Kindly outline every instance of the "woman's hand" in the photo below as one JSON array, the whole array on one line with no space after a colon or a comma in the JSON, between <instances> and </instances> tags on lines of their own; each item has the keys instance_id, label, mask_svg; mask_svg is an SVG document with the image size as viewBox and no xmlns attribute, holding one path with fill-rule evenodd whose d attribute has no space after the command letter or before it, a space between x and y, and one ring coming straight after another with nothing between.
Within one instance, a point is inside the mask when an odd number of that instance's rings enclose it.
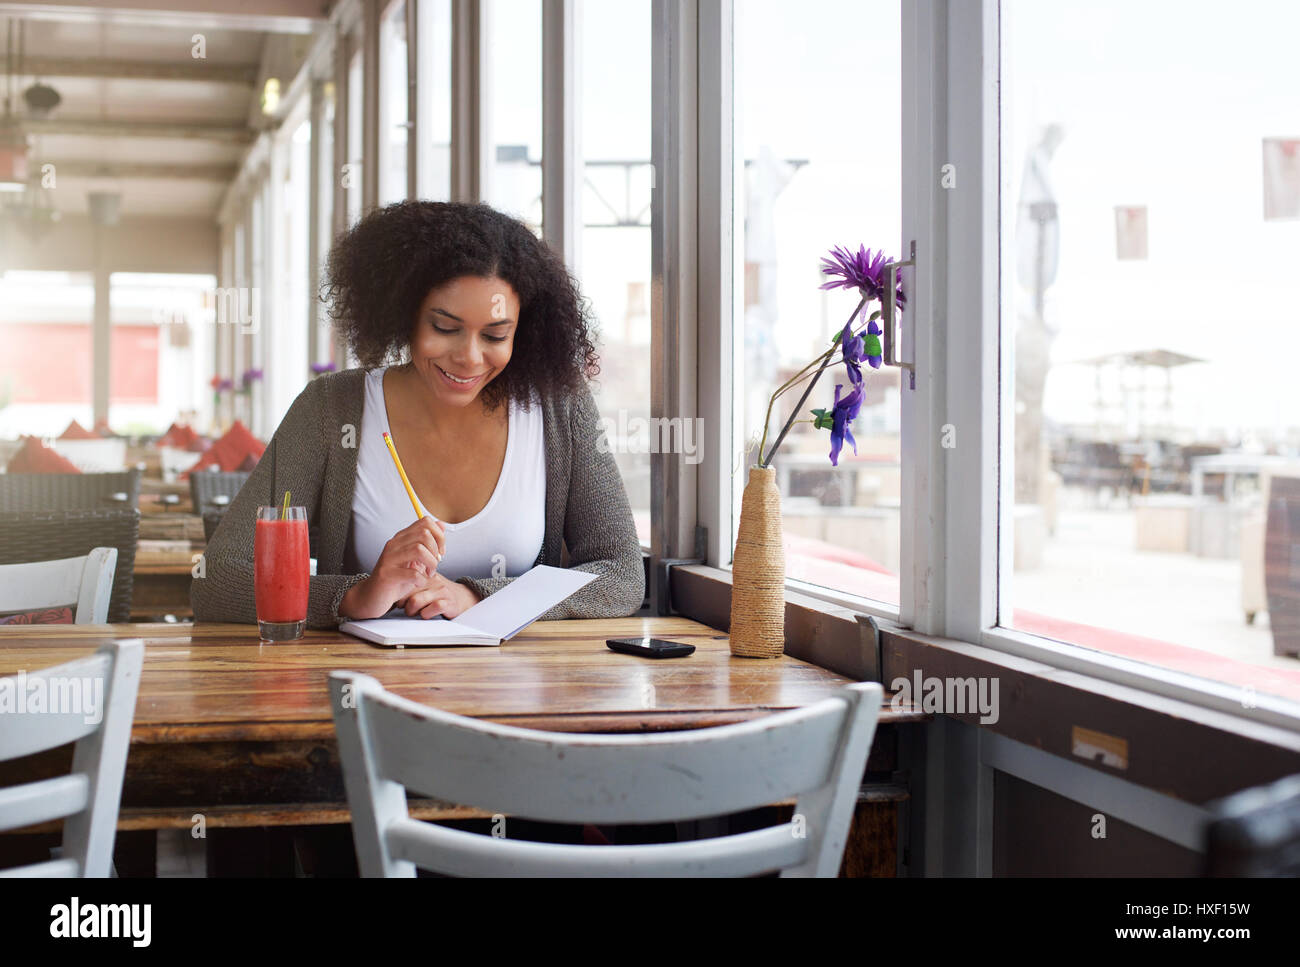
<instances>
[{"instance_id":1,"label":"woman's hand","mask_svg":"<svg viewBox=\"0 0 1300 967\"><path fill-rule=\"evenodd\" d=\"M404 603L404 608L408 616L418 615L426 619L442 615L449 619L456 617L477 603L480 599L476 593L466 586L449 580L437 573L431 575L426 585L409 596Z\"/></svg>"},{"instance_id":2,"label":"woman's hand","mask_svg":"<svg viewBox=\"0 0 1300 967\"><path fill-rule=\"evenodd\" d=\"M431 516L425 516L397 533L387 542L370 576L347 591L340 603L339 611L342 616L365 619L380 616L408 599L412 593L429 587L433 578L442 578L435 572L445 552L444 527Z\"/></svg>"}]
</instances>

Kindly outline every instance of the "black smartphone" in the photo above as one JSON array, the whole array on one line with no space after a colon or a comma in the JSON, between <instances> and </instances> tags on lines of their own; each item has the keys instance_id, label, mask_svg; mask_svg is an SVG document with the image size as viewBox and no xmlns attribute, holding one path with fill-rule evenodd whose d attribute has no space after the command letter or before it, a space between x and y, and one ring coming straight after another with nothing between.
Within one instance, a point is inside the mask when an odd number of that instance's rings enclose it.
<instances>
[{"instance_id":1,"label":"black smartphone","mask_svg":"<svg viewBox=\"0 0 1300 967\"><path fill-rule=\"evenodd\" d=\"M608 639L607 646L613 650L628 654L651 658L667 658L682 657L692 654L695 650L695 645L647 637L640 638Z\"/></svg>"}]
</instances>

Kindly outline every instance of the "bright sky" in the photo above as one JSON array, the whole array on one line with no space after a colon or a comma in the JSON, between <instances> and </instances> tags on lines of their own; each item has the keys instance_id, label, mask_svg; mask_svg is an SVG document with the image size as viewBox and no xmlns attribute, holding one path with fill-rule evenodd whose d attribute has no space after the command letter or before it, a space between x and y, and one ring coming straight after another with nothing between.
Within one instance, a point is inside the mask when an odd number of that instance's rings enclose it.
<instances>
[{"instance_id":1,"label":"bright sky","mask_svg":"<svg viewBox=\"0 0 1300 967\"><path fill-rule=\"evenodd\" d=\"M1258 428L1263 436L1300 429L1300 393L1278 392L1294 382L1294 361L1300 357L1300 222L1263 221L1261 139L1300 136L1294 46L1300 34L1300 5L1288 0L1255 0L1235 6L1161 0L1008 0L1005 6L1004 158L1014 203L1026 153L1045 123L1060 123L1066 136L1051 165L1061 217L1060 271L1047 297L1049 319L1061 329L1052 357L1057 364L1120 350L1165 348L1214 361L1174 371L1174 419L1204 435ZM899 4L894 0L741 0L736 10L737 146L750 159L768 145L778 158L806 158L815 163L796 174L778 197L774 214L779 348L786 358L801 357L851 308L851 297L821 297L816 261L833 244L881 246L896 255L899 235ZM1095 373L1087 368L1056 367L1047 385L1047 413L1057 419L1088 422L1094 417ZM1149 258L1143 262L1117 260L1114 210L1116 205L1146 205L1150 219ZM1152 386L1162 386L1163 374L1151 373Z\"/></svg>"},{"instance_id":2,"label":"bright sky","mask_svg":"<svg viewBox=\"0 0 1300 967\"><path fill-rule=\"evenodd\" d=\"M1007 0L1004 9L1009 69L1004 90L1004 162L1012 167L1012 189L1018 191L1024 157L1043 123L1060 123L1065 137L1051 164L1061 219L1060 275L1048 294L1047 315L1061 327L1052 358L1063 362L1120 350L1164 348L1214 360L1175 371L1176 415L1209 433L1216 427L1300 428L1300 393L1295 392L1294 364L1300 349L1300 221L1263 221L1261 138L1300 137L1295 43L1300 34L1300 5L1288 0L1248 0L1229 7L1202 1L1171 3L1160 0L1098 0L1043 3L1035 0ZM1055 416L1089 420L1095 391L1091 370L1056 371L1048 388L1047 412ZM1148 261L1120 261L1116 258L1115 205L1147 205L1150 228Z\"/></svg>"}]
</instances>

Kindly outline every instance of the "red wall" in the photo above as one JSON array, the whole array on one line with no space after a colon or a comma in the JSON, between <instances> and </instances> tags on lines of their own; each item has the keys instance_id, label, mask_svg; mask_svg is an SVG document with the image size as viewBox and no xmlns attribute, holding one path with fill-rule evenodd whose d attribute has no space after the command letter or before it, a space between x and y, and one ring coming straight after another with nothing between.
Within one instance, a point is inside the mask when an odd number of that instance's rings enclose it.
<instances>
[{"instance_id":1,"label":"red wall","mask_svg":"<svg viewBox=\"0 0 1300 967\"><path fill-rule=\"evenodd\" d=\"M92 333L90 324L64 323L11 323L0 325L0 372L9 378L13 403L92 403ZM157 403L160 329L151 325L115 325L111 327L110 366L110 403Z\"/></svg>"}]
</instances>

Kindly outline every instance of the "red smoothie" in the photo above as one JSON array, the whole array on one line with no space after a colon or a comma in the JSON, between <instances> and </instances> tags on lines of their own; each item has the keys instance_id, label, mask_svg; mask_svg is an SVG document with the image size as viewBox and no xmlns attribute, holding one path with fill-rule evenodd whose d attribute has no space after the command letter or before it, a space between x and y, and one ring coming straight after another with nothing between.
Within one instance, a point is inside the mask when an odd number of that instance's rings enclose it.
<instances>
[{"instance_id":1,"label":"red smoothie","mask_svg":"<svg viewBox=\"0 0 1300 967\"><path fill-rule=\"evenodd\" d=\"M258 621L278 623L304 621L307 615L310 569L308 526L306 520L259 520L255 524L255 598Z\"/></svg>"}]
</instances>

